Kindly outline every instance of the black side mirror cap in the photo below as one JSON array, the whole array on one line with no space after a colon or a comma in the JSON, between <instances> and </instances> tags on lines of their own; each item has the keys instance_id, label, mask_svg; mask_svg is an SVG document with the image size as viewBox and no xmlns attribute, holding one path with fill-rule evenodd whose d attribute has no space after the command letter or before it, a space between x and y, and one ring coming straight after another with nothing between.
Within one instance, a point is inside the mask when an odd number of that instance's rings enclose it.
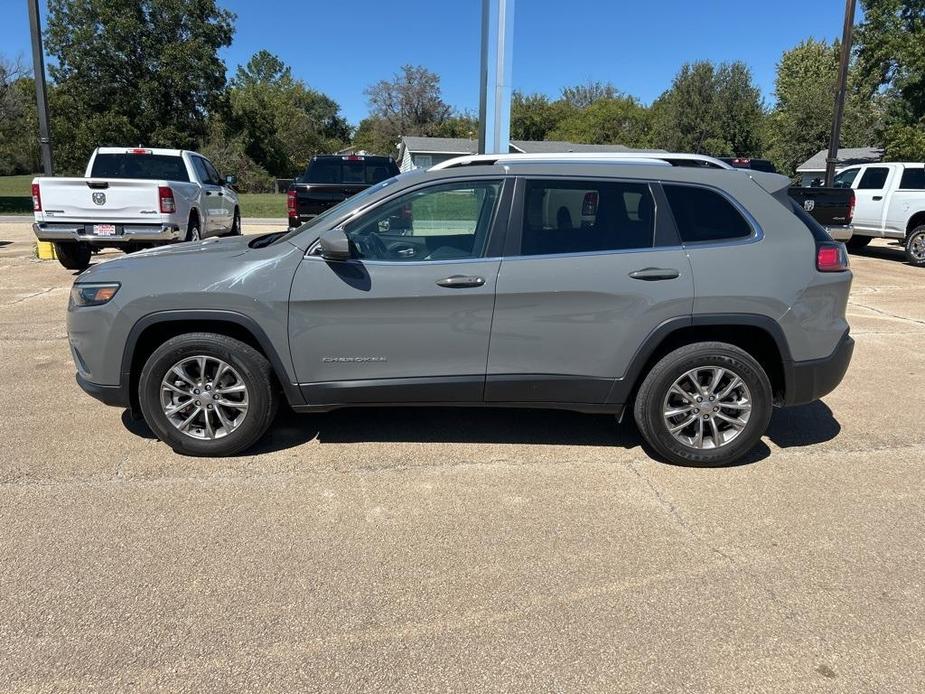
<instances>
[{"instance_id":1,"label":"black side mirror cap","mask_svg":"<svg viewBox=\"0 0 925 694\"><path fill-rule=\"evenodd\" d=\"M319 242L322 256L325 260L336 261L348 260L352 257L349 240L342 228L336 228L324 232L320 237Z\"/></svg>"}]
</instances>

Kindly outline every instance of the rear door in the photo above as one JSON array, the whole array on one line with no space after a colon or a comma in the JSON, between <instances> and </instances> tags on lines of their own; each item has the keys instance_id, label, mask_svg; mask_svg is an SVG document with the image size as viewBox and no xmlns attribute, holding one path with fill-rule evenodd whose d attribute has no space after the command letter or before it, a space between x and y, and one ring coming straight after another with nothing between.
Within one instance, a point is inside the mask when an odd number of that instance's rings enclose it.
<instances>
[{"instance_id":1,"label":"rear door","mask_svg":"<svg viewBox=\"0 0 925 694\"><path fill-rule=\"evenodd\" d=\"M497 212L504 203L504 179L456 180L424 186L385 201L354 220L345 229L356 257L345 262L329 262L310 252L297 270L291 291L289 326L292 358L307 401L312 404L391 402L481 402L496 282L500 259L493 245L504 231L506 216Z\"/></svg>"},{"instance_id":2,"label":"rear door","mask_svg":"<svg viewBox=\"0 0 925 694\"><path fill-rule=\"evenodd\" d=\"M869 165L864 167L855 182L856 203L853 221L854 226L866 229L877 230L883 229L886 205L885 199L891 183L892 174L891 167L879 165Z\"/></svg>"},{"instance_id":3,"label":"rear door","mask_svg":"<svg viewBox=\"0 0 925 694\"><path fill-rule=\"evenodd\" d=\"M657 188L644 181L556 177L519 179L510 229L498 280L484 399L490 402L550 402L600 404L606 402L616 379L623 377L642 342L665 320L690 317L694 297L690 264L657 198Z\"/></svg>"}]
</instances>

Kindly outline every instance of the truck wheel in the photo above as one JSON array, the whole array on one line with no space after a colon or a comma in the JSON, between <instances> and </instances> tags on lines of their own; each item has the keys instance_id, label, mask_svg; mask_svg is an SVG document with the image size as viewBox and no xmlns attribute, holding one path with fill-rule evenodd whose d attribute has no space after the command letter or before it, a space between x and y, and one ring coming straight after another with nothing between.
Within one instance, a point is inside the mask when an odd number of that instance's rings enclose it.
<instances>
[{"instance_id":1,"label":"truck wheel","mask_svg":"<svg viewBox=\"0 0 925 694\"><path fill-rule=\"evenodd\" d=\"M908 262L912 265L918 267L925 267L925 225L916 228L908 235L906 240L905 251Z\"/></svg>"},{"instance_id":2,"label":"truck wheel","mask_svg":"<svg viewBox=\"0 0 925 694\"><path fill-rule=\"evenodd\" d=\"M873 237L853 235L849 240L845 242L848 249L853 250L859 250L869 245Z\"/></svg>"},{"instance_id":3,"label":"truck wheel","mask_svg":"<svg viewBox=\"0 0 925 694\"><path fill-rule=\"evenodd\" d=\"M61 265L66 268L72 270L81 270L85 269L89 266L92 253L90 246L88 244L79 242L54 242L55 249L57 257Z\"/></svg>"},{"instance_id":4,"label":"truck wheel","mask_svg":"<svg viewBox=\"0 0 925 694\"><path fill-rule=\"evenodd\" d=\"M227 456L236 454L253 445L265 432L275 416L277 404L271 368L266 358L251 346L221 334L199 332L183 334L168 340L155 350L144 365L139 382L139 402L145 420L158 437L180 453L197 456Z\"/></svg>"},{"instance_id":5,"label":"truck wheel","mask_svg":"<svg viewBox=\"0 0 925 694\"><path fill-rule=\"evenodd\" d=\"M228 232L223 235L227 237L240 236L242 233L241 225L240 214L237 207L234 212L233 220L231 228Z\"/></svg>"},{"instance_id":6,"label":"truck wheel","mask_svg":"<svg viewBox=\"0 0 925 694\"><path fill-rule=\"evenodd\" d=\"M200 222L195 218L190 220L187 231L186 236L184 240L188 242L191 241L198 241L201 239Z\"/></svg>"},{"instance_id":7,"label":"truck wheel","mask_svg":"<svg viewBox=\"0 0 925 694\"><path fill-rule=\"evenodd\" d=\"M679 348L662 358L647 374L638 392L634 405L634 417L641 434L654 450L673 464L703 467L730 465L752 449L765 431L771 416L772 392L768 377L758 362L740 348L722 342L701 342Z\"/></svg>"}]
</instances>

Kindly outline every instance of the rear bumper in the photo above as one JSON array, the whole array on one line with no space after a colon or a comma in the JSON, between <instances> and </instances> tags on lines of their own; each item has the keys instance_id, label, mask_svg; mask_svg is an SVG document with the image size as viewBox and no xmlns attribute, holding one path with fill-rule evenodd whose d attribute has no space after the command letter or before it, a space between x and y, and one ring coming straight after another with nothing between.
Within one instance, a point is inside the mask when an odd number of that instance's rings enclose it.
<instances>
[{"instance_id":1,"label":"rear bumper","mask_svg":"<svg viewBox=\"0 0 925 694\"><path fill-rule=\"evenodd\" d=\"M820 359L784 363L785 389L784 406L798 405L812 402L828 394L838 386L847 370L853 353L854 341L846 331L831 355Z\"/></svg>"},{"instance_id":2,"label":"rear bumper","mask_svg":"<svg viewBox=\"0 0 925 694\"><path fill-rule=\"evenodd\" d=\"M130 400L128 388L118 385L102 385L90 382L86 380L78 373L76 375L76 381L83 391L92 397L107 405L128 408L130 407Z\"/></svg>"},{"instance_id":3,"label":"rear bumper","mask_svg":"<svg viewBox=\"0 0 925 694\"><path fill-rule=\"evenodd\" d=\"M110 236L100 236L86 233L87 227L93 223L75 223L42 222L33 224L33 230L38 240L43 241L55 242L68 241L94 243L102 245L114 245L133 242L168 242L180 240L181 236L179 225L173 224L131 224L115 223L117 227L122 229L122 233Z\"/></svg>"},{"instance_id":4,"label":"rear bumper","mask_svg":"<svg viewBox=\"0 0 925 694\"><path fill-rule=\"evenodd\" d=\"M853 235L854 229L853 225L833 225L831 226L825 226L825 229L834 240L843 242L849 240Z\"/></svg>"}]
</instances>

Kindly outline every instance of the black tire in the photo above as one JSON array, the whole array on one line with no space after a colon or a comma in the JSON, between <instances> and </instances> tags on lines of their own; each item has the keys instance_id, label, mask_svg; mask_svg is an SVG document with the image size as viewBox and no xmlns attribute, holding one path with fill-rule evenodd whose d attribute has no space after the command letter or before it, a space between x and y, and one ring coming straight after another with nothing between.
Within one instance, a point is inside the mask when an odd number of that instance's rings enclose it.
<instances>
[{"instance_id":1,"label":"black tire","mask_svg":"<svg viewBox=\"0 0 925 694\"><path fill-rule=\"evenodd\" d=\"M289 229L293 229L298 227L301 225L301 221L297 218L291 218L290 216L288 223L288 227Z\"/></svg>"},{"instance_id":2,"label":"black tire","mask_svg":"<svg viewBox=\"0 0 925 694\"><path fill-rule=\"evenodd\" d=\"M238 208L235 208L231 230L223 235L227 237L240 236L242 233L240 214Z\"/></svg>"},{"instance_id":3,"label":"black tire","mask_svg":"<svg viewBox=\"0 0 925 694\"><path fill-rule=\"evenodd\" d=\"M925 224L912 230L906 238L905 249L906 258L910 265L917 267L925 267Z\"/></svg>"},{"instance_id":4,"label":"black tire","mask_svg":"<svg viewBox=\"0 0 925 694\"><path fill-rule=\"evenodd\" d=\"M771 415L773 394L768 377L758 362L742 349L726 343L716 342L701 342L675 349L655 364L645 377L636 397L634 405L634 418L642 436L657 453L673 464L701 467L716 467L732 464L752 449L766 430ZM733 372L741 378L751 394L751 411L747 423L738 435L726 444L716 448L698 448L684 444L670 433L662 409L670 389L677 379L693 368L720 366Z\"/></svg>"},{"instance_id":5,"label":"black tire","mask_svg":"<svg viewBox=\"0 0 925 694\"><path fill-rule=\"evenodd\" d=\"M853 235L846 243L846 247L850 250L859 250L864 248L869 245L872 240L872 237L866 236Z\"/></svg>"},{"instance_id":6,"label":"black tire","mask_svg":"<svg viewBox=\"0 0 925 694\"><path fill-rule=\"evenodd\" d=\"M91 248L88 244L79 242L54 242L56 255L60 263L64 268L72 270L84 270L89 266L92 253Z\"/></svg>"},{"instance_id":7,"label":"black tire","mask_svg":"<svg viewBox=\"0 0 925 694\"><path fill-rule=\"evenodd\" d=\"M191 217L188 226L185 238L184 240L188 242L201 239L201 228L199 219L196 217Z\"/></svg>"},{"instance_id":8,"label":"black tire","mask_svg":"<svg viewBox=\"0 0 925 694\"><path fill-rule=\"evenodd\" d=\"M266 431L275 416L278 406L271 366L265 357L249 345L224 335L200 332L183 334L170 339L157 348L144 365L139 382L139 401L144 419L157 436L179 453L195 456L228 456L237 454L255 444ZM201 355L221 359L238 372L247 388L248 408L244 419L238 427L221 438L201 439L183 433L170 422L161 405L161 383L168 370L184 358Z\"/></svg>"}]
</instances>

